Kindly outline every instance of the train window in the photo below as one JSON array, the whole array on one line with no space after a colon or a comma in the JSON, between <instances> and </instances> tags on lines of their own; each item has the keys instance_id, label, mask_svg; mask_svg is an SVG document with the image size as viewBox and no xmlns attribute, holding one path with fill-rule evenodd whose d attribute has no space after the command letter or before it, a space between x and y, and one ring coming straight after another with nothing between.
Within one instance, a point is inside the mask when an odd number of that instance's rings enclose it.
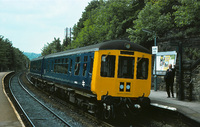
<instances>
[{"instance_id":1,"label":"train window","mask_svg":"<svg viewBox=\"0 0 200 127\"><path fill-rule=\"evenodd\" d=\"M90 65L90 69L89 73L91 74L93 69L93 58L91 56Z\"/></svg>"},{"instance_id":2,"label":"train window","mask_svg":"<svg viewBox=\"0 0 200 127\"><path fill-rule=\"evenodd\" d=\"M72 59L70 59L70 70L69 70L71 73L72 69Z\"/></svg>"},{"instance_id":3,"label":"train window","mask_svg":"<svg viewBox=\"0 0 200 127\"><path fill-rule=\"evenodd\" d=\"M64 63L64 57L62 60L62 63Z\"/></svg>"},{"instance_id":4,"label":"train window","mask_svg":"<svg viewBox=\"0 0 200 127\"><path fill-rule=\"evenodd\" d=\"M65 72L63 73L67 74L68 70L68 68L69 64L67 64L69 63L65 64Z\"/></svg>"},{"instance_id":5,"label":"train window","mask_svg":"<svg viewBox=\"0 0 200 127\"><path fill-rule=\"evenodd\" d=\"M75 66L75 73L74 71L75 75L79 75L80 67L80 57L76 57Z\"/></svg>"},{"instance_id":6,"label":"train window","mask_svg":"<svg viewBox=\"0 0 200 127\"><path fill-rule=\"evenodd\" d=\"M61 64L57 64L57 73L62 73L62 65Z\"/></svg>"},{"instance_id":7,"label":"train window","mask_svg":"<svg viewBox=\"0 0 200 127\"><path fill-rule=\"evenodd\" d=\"M54 64L54 72L57 73L64 73L64 65L62 64Z\"/></svg>"},{"instance_id":8,"label":"train window","mask_svg":"<svg viewBox=\"0 0 200 127\"><path fill-rule=\"evenodd\" d=\"M47 63L47 67L46 72L49 72L50 70L50 60L48 60Z\"/></svg>"},{"instance_id":9,"label":"train window","mask_svg":"<svg viewBox=\"0 0 200 127\"><path fill-rule=\"evenodd\" d=\"M83 71L82 75L85 76L86 76L87 67L87 63L84 63L83 66Z\"/></svg>"},{"instance_id":10,"label":"train window","mask_svg":"<svg viewBox=\"0 0 200 127\"><path fill-rule=\"evenodd\" d=\"M87 62L88 58L88 56L84 56L84 62Z\"/></svg>"},{"instance_id":11,"label":"train window","mask_svg":"<svg viewBox=\"0 0 200 127\"><path fill-rule=\"evenodd\" d=\"M148 70L149 60L146 58L138 58L137 63L137 79L147 79L148 77Z\"/></svg>"},{"instance_id":12,"label":"train window","mask_svg":"<svg viewBox=\"0 0 200 127\"><path fill-rule=\"evenodd\" d=\"M84 76L86 76L87 66L87 64L88 56L84 56L83 71L82 74Z\"/></svg>"},{"instance_id":13,"label":"train window","mask_svg":"<svg viewBox=\"0 0 200 127\"><path fill-rule=\"evenodd\" d=\"M40 60L38 63L38 68L39 72L41 70L41 66L42 64Z\"/></svg>"},{"instance_id":14,"label":"train window","mask_svg":"<svg viewBox=\"0 0 200 127\"><path fill-rule=\"evenodd\" d=\"M54 64L54 71L56 74L57 70L57 64Z\"/></svg>"},{"instance_id":15,"label":"train window","mask_svg":"<svg viewBox=\"0 0 200 127\"><path fill-rule=\"evenodd\" d=\"M65 61L65 63L68 63L68 58L66 58Z\"/></svg>"},{"instance_id":16,"label":"train window","mask_svg":"<svg viewBox=\"0 0 200 127\"><path fill-rule=\"evenodd\" d=\"M52 60L51 67L51 73L53 71L53 67L54 63Z\"/></svg>"},{"instance_id":17,"label":"train window","mask_svg":"<svg viewBox=\"0 0 200 127\"><path fill-rule=\"evenodd\" d=\"M114 77L115 69L115 59L116 57L112 55L102 55L101 68L101 76L104 77Z\"/></svg>"},{"instance_id":18,"label":"train window","mask_svg":"<svg viewBox=\"0 0 200 127\"><path fill-rule=\"evenodd\" d=\"M134 75L134 68L135 58L133 57L129 57L119 56L118 71L118 78L128 78L133 79Z\"/></svg>"}]
</instances>

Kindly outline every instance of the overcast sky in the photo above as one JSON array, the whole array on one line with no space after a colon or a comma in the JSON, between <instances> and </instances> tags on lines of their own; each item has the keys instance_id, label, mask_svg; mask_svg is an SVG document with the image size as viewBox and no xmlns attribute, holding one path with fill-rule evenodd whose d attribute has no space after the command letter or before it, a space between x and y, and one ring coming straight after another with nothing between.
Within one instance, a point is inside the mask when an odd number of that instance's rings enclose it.
<instances>
[{"instance_id":1,"label":"overcast sky","mask_svg":"<svg viewBox=\"0 0 200 127\"><path fill-rule=\"evenodd\" d=\"M81 17L82 13L87 5L92 0L0 0L0 35L4 36L4 38L8 38L12 43L14 47L18 48L22 51L27 52L41 53L41 50L47 42L51 43L54 39L54 37L58 38L59 37L62 41L65 35L64 29L67 27L73 27L78 21Z\"/></svg>"}]
</instances>

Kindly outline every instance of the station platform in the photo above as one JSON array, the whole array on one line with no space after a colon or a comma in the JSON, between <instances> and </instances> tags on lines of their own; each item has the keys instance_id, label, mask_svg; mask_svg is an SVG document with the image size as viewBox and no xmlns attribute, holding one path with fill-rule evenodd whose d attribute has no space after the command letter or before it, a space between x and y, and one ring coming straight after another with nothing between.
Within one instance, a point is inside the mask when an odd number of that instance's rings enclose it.
<instances>
[{"instance_id":1,"label":"station platform","mask_svg":"<svg viewBox=\"0 0 200 127\"><path fill-rule=\"evenodd\" d=\"M9 101L8 97L5 94L3 84L3 77L7 74L9 73L7 72L0 72L0 127L21 127L23 126L18 119L15 113L15 109L13 109L12 105Z\"/></svg>"},{"instance_id":2,"label":"station platform","mask_svg":"<svg viewBox=\"0 0 200 127\"><path fill-rule=\"evenodd\" d=\"M181 101L176 98L176 94L174 94L175 96L175 98L167 98L167 92L163 91L157 91L151 90L151 93L149 97L151 100L151 105L156 106L160 108L164 108L168 110L176 111L193 120L194 120L200 124L200 102Z\"/></svg>"}]
</instances>

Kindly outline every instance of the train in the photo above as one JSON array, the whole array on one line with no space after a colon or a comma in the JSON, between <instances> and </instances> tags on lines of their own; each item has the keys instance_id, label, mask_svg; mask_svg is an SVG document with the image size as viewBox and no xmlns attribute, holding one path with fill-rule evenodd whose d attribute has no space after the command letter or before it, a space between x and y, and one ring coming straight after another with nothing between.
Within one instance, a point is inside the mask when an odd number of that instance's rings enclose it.
<instances>
[{"instance_id":1,"label":"train","mask_svg":"<svg viewBox=\"0 0 200 127\"><path fill-rule=\"evenodd\" d=\"M111 119L115 118L117 114L122 114L126 116L131 113L132 114L136 114L142 110L150 105L150 99L147 97L150 95L151 85L152 63L152 55L150 51L142 46L126 40L114 40L74 49L72 49L44 56L31 60L30 65L30 70L29 74L34 85L49 92L53 94L56 93L68 101L74 103L92 113L97 114L106 119Z\"/></svg>"}]
</instances>

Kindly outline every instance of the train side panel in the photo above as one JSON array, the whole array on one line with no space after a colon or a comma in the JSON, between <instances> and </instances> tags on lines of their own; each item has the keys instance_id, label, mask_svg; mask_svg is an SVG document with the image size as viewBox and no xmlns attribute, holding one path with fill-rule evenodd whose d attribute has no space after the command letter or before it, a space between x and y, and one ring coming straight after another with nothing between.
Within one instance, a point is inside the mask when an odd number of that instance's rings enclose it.
<instances>
[{"instance_id":1,"label":"train side panel","mask_svg":"<svg viewBox=\"0 0 200 127\"><path fill-rule=\"evenodd\" d=\"M90 52L88 53L87 53L72 55L63 56L50 58L45 59L45 67L44 71L45 71L43 78L46 80L53 82L59 83L63 85L64 86L69 86L75 88L91 91L90 89L91 79L92 72L91 72L93 64L93 57L94 53Z\"/></svg>"},{"instance_id":2,"label":"train side panel","mask_svg":"<svg viewBox=\"0 0 200 127\"><path fill-rule=\"evenodd\" d=\"M42 76L43 70L44 65L43 64L44 60L43 57L34 61L31 61L30 68L30 72L35 76L39 78L43 77Z\"/></svg>"}]
</instances>

